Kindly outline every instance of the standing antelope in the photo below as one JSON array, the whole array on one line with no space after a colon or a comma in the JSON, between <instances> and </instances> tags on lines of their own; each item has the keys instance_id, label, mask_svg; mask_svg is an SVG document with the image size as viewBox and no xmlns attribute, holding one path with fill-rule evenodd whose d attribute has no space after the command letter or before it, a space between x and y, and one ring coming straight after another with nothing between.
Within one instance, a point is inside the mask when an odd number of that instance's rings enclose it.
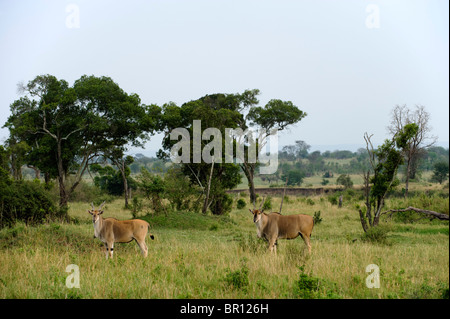
<instances>
[{"instance_id":1,"label":"standing antelope","mask_svg":"<svg viewBox=\"0 0 450 319\"><path fill-rule=\"evenodd\" d=\"M105 203L104 201L97 210L94 207L93 203L91 203L92 209L87 211L92 215L94 230L94 238L98 238L105 244L106 252L106 257L108 260L108 252L111 259L113 256L113 247L115 242L124 243L130 242L135 239L144 257L147 257L148 249L145 242L145 238L148 232L152 240L154 237L149 231L150 225L145 221L137 219L131 220L125 220L121 221L114 218L104 218L100 215L104 213L102 209Z\"/></svg>"},{"instance_id":2,"label":"standing antelope","mask_svg":"<svg viewBox=\"0 0 450 319\"><path fill-rule=\"evenodd\" d=\"M300 235L304 241L308 248L309 253L311 253L311 248L310 239L314 223L312 216L302 214L292 215L281 215L280 213L274 212L267 214L262 212L261 207L258 209L248 209L254 216L253 220L257 228L257 235L259 238L263 238L269 242L269 249L271 252L276 249L277 239L295 239Z\"/></svg>"}]
</instances>

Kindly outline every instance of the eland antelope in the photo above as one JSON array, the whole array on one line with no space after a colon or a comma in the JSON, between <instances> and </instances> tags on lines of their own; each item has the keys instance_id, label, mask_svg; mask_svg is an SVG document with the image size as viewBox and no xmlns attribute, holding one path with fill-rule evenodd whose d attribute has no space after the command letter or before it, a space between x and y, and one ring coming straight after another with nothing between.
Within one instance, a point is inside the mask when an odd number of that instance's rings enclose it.
<instances>
[{"instance_id":1,"label":"eland antelope","mask_svg":"<svg viewBox=\"0 0 450 319\"><path fill-rule=\"evenodd\" d=\"M114 218L104 218L100 215L103 214L102 208L106 202L103 202L99 208L95 210L93 203L91 203L92 209L87 211L91 214L94 228L94 238L98 238L105 244L106 252L106 257L108 260L108 252L111 259L113 256L114 242L127 243L135 239L144 257L147 257L148 249L145 242L145 238L148 232L152 240L154 237L149 231L150 225L145 221L137 219L131 220L118 220Z\"/></svg>"},{"instance_id":2,"label":"eland antelope","mask_svg":"<svg viewBox=\"0 0 450 319\"><path fill-rule=\"evenodd\" d=\"M276 251L277 239L295 239L300 235L304 241L308 248L309 253L311 253L311 248L310 239L314 223L312 216L302 214L292 215L282 215L276 211L269 214L263 213L261 207L258 209L248 209L253 215L253 220L257 228L257 236L266 240L269 242L269 251Z\"/></svg>"}]
</instances>

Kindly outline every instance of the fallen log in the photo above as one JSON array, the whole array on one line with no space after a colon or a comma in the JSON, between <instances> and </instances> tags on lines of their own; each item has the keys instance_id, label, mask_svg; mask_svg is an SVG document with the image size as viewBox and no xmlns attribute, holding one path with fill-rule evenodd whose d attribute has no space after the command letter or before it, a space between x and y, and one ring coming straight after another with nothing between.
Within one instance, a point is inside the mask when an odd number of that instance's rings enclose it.
<instances>
[{"instance_id":1,"label":"fallen log","mask_svg":"<svg viewBox=\"0 0 450 319\"><path fill-rule=\"evenodd\" d=\"M393 209L383 212L382 214L399 212L414 211L416 212L425 214L430 215L441 220L449 220L449 215L428 210L420 209L413 207L409 206L408 208L402 209Z\"/></svg>"}]
</instances>

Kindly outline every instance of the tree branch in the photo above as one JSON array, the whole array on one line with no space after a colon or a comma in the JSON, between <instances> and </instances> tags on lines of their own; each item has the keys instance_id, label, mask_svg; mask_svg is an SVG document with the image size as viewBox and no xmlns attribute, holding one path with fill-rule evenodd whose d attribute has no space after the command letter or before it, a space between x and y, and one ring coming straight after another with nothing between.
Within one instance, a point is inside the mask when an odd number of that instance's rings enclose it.
<instances>
[{"instance_id":1,"label":"tree branch","mask_svg":"<svg viewBox=\"0 0 450 319\"><path fill-rule=\"evenodd\" d=\"M47 122L46 118L45 109L43 112L43 125L42 130L47 134L57 141L58 143L58 139L57 136L49 131L46 126L47 126Z\"/></svg>"},{"instance_id":2,"label":"tree branch","mask_svg":"<svg viewBox=\"0 0 450 319\"><path fill-rule=\"evenodd\" d=\"M71 134L72 136L72 134L82 130L86 127L84 126L82 127L81 127L70 132L70 134L69 132L67 136L61 139L62 140L66 140L68 139Z\"/></svg>"},{"instance_id":3,"label":"tree branch","mask_svg":"<svg viewBox=\"0 0 450 319\"><path fill-rule=\"evenodd\" d=\"M380 214L382 215L387 213L391 213L390 215L392 215L392 213L398 212L414 211L416 212L425 214L430 215L441 220L449 220L449 215L432 211L420 209L413 207L409 206L408 208L404 209L394 209L386 211Z\"/></svg>"}]
</instances>

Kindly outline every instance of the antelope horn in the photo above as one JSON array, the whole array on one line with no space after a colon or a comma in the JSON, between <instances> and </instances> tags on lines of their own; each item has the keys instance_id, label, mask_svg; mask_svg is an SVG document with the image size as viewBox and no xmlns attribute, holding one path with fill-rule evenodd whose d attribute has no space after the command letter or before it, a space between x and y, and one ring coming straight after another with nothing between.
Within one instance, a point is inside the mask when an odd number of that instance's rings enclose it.
<instances>
[{"instance_id":1,"label":"antelope horn","mask_svg":"<svg viewBox=\"0 0 450 319\"><path fill-rule=\"evenodd\" d=\"M99 210L101 210L104 205L105 205L106 201L105 201L100 205Z\"/></svg>"},{"instance_id":2,"label":"antelope horn","mask_svg":"<svg viewBox=\"0 0 450 319\"><path fill-rule=\"evenodd\" d=\"M263 198L259 208L260 211L262 207L264 202L265 196L263 196Z\"/></svg>"},{"instance_id":3,"label":"antelope horn","mask_svg":"<svg viewBox=\"0 0 450 319\"><path fill-rule=\"evenodd\" d=\"M96 210L95 209L93 202L91 202L91 203L92 210Z\"/></svg>"}]
</instances>

